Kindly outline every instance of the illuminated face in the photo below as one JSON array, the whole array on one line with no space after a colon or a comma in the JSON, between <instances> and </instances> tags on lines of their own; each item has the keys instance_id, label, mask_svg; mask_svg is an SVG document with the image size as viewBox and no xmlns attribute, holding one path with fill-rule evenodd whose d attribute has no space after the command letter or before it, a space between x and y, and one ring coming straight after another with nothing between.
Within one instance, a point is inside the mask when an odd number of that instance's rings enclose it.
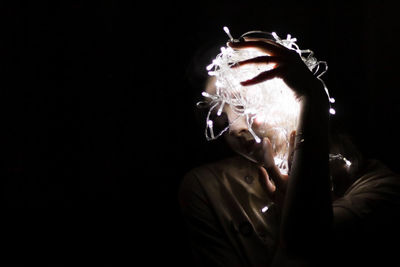
<instances>
[{"instance_id":1,"label":"illuminated face","mask_svg":"<svg viewBox=\"0 0 400 267\"><path fill-rule=\"evenodd\" d=\"M211 113L208 119L212 121L213 130L215 135L226 129L224 136L231 148L239 154L254 162L261 162L263 157L261 149L261 145L257 142L257 137L260 140L265 137L269 138L273 146L276 163L283 173L287 173L287 161L289 145L289 140L291 132L296 129L299 112L299 104L291 90L280 80L278 81L272 81L272 84L265 83L264 93L257 96L250 96L255 97L263 103L253 114L238 113L238 109L241 111L246 110L246 107L235 107L226 103L218 116L220 105L217 105ZM207 84L205 92L211 95L216 95L216 77L210 77Z\"/></svg>"}]
</instances>

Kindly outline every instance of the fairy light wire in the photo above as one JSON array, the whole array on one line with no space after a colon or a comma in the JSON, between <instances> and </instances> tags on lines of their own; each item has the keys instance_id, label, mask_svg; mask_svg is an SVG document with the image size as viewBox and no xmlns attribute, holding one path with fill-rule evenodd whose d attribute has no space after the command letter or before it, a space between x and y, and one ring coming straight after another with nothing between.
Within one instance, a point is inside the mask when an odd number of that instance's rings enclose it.
<instances>
[{"instance_id":1,"label":"fairy light wire","mask_svg":"<svg viewBox=\"0 0 400 267\"><path fill-rule=\"evenodd\" d=\"M228 46L221 48L219 53L206 68L209 75L216 77L215 90L214 95L203 91L202 95L209 100L208 101L210 107L206 119L206 124L205 135L207 140L213 140L224 134L240 117L244 117L248 130L257 143L262 141L253 128L253 124L257 118L264 117L273 122L270 130L276 131L280 136L284 136L284 140L279 142L286 142L287 146L289 142L288 135L290 129L296 129L300 105L295 100L294 94L291 89L281 89L284 87L288 88L282 79L278 78L274 78L257 85L253 85L247 87L240 85L240 81L246 80L253 77L261 72L271 70L274 65L259 66L253 67L242 66L239 71L230 67L243 60L260 56L265 56L266 54L254 49L235 50ZM261 34L269 37L267 38L297 53L308 68L313 74L322 84L329 101L329 111L332 115L336 113L331 104L336 101L330 95L327 87L321 77L327 72L328 68L327 62L323 61L318 61L315 57L313 51L308 49L304 50L300 49L297 43L297 39L288 34L285 40L281 38L274 32L250 31L243 34L236 40L230 32L228 27L224 26L223 29L232 43L242 39L247 36L255 34ZM211 118L211 113L216 112L219 117L227 104L237 117L219 132L215 132L214 124ZM287 167L286 155L282 154L274 162L280 162ZM281 124L285 127L274 127ZM264 91L269 91L268 95Z\"/></svg>"},{"instance_id":2,"label":"fairy light wire","mask_svg":"<svg viewBox=\"0 0 400 267\"><path fill-rule=\"evenodd\" d=\"M293 38L289 33L285 39L281 39L275 32L270 33L263 31L254 30L242 34L239 39L242 39L247 36L254 34L262 34L271 36L275 42L285 47L298 53L303 61L310 70L322 84L329 101L329 103L334 103L335 99L330 96L329 91L324 81L322 80L321 76L327 72L328 66L326 61L318 61L314 56L314 51L307 49L302 51L296 43L297 38ZM220 86L217 86L217 90L216 94L212 96L207 93L202 95L211 99L212 104L220 102L220 107L218 111L219 116L224 107L224 105L228 103L234 107L234 112L240 115L245 115L250 127L252 124L248 114L252 112L247 112L237 109L238 106L243 106L243 102L240 96L240 93L236 91L232 92L233 97L227 97L231 99L227 100L226 91L222 90ZM229 47L221 47L221 53L215 58L211 64L206 67L210 76L218 76L218 71L221 77L221 72L221 59L227 54L227 56L231 62L229 66L235 64L235 56L233 50ZM206 136L207 140L215 139L216 136L220 136L230 128L226 127L223 132L217 135L213 134L211 128L210 131L214 137L209 136L206 128ZM231 42L239 40L232 37L228 27L224 26L223 29L228 36ZM336 113L330 104L329 111L332 115ZM210 115L214 108L210 108L210 111L207 117L207 125L209 125L208 121ZM252 133L257 142L261 140L256 135ZM319 73L321 64L325 68ZM232 88L232 87L227 80L228 86ZM216 86L220 82L217 80ZM231 101L236 100L238 101Z\"/></svg>"},{"instance_id":3,"label":"fairy light wire","mask_svg":"<svg viewBox=\"0 0 400 267\"><path fill-rule=\"evenodd\" d=\"M256 34L271 35L276 43L280 44L289 49L297 52L300 56L303 61L309 69L316 77L322 84L327 95L328 99L330 103L335 103L335 99L331 97L328 89L325 83L321 78L328 70L328 65L326 61L319 61L315 58L313 50L308 49L302 50L296 43L298 38L293 38L289 33L286 39L282 39L274 32L271 33L263 31L253 30L255 31L250 31L245 33L241 35L239 39L243 39L245 37L249 35ZM321 64L325 68L319 73ZM233 41L233 39L230 33L228 35ZM226 25L223 30L228 33L225 29ZM332 107L329 108L332 110Z\"/></svg>"}]
</instances>

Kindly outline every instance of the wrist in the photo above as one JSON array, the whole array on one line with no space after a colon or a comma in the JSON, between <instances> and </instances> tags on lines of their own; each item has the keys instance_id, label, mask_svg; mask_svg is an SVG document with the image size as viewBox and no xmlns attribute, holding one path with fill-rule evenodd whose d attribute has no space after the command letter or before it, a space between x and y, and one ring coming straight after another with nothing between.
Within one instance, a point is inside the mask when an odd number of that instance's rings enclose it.
<instances>
[{"instance_id":1,"label":"wrist","mask_svg":"<svg viewBox=\"0 0 400 267\"><path fill-rule=\"evenodd\" d=\"M330 104L329 99L326 93L324 86L319 80L315 80L314 84L310 84L307 91L308 93L303 95L300 97L300 101L301 109L309 108L311 107L314 109L321 111L325 110L325 111L329 112Z\"/></svg>"},{"instance_id":2,"label":"wrist","mask_svg":"<svg viewBox=\"0 0 400 267\"><path fill-rule=\"evenodd\" d=\"M325 92L322 84L318 87L313 88L314 92L303 96L300 101L300 115L298 127L297 132L313 136L315 135L320 136L321 133L325 132L328 127L329 123L329 116L330 103L328 98Z\"/></svg>"}]
</instances>

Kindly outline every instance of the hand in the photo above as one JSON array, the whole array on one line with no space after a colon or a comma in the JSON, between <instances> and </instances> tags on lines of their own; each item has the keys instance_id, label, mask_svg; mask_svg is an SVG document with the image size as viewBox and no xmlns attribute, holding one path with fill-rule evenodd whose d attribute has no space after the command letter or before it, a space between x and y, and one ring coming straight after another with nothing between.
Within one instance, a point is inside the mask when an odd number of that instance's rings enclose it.
<instances>
[{"instance_id":1,"label":"hand","mask_svg":"<svg viewBox=\"0 0 400 267\"><path fill-rule=\"evenodd\" d=\"M316 92L323 92L323 90L319 90L321 85L319 81L307 67L297 52L289 49L271 40L265 39L245 38L245 41L235 42L229 42L228 45L235 49L243 49L254 48L266 53L266 55L242 61L232 66L234 68L249 64L269 64L274 63L275 67L271 70L262 72L256 76L246 81L241 82L242 86L247 86L257 84L273 78L282 78L288 86L294 91L298 98L307 95L312 95Z\"/></svg>"},{"instance_id":2,"label":"hand","mask_svg":"<svg viewBox=\"0 0 400 267\"><path fill-rule=\"evenodd\" d=\"M261 182L263 184L267 194L277 206L281 208L283 207L289 176L281 173L278 168L275 164L271 164L272 150L271 144L267 138L264 138L263 142L264 158L265 161L264 166L259 167ZM290 175L290 171L293 158L295 141L296 132L294 131L290 134L289 150L288 159L289 171Z\"/></svg>"}]
</instances>

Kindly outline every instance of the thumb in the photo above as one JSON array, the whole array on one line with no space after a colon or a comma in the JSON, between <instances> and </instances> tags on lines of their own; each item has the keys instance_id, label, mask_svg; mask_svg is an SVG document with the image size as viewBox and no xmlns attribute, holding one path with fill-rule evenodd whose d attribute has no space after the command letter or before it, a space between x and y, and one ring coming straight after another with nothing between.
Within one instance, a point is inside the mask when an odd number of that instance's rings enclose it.
<instances>
[{"instance_id":1,"label":"thumb","mask_svg":"<svg viewBox=\"0 0 400 267\"><path fill-rule=\"evenodd\" d=\"M269 176L265 168L261 166L259 168L260 177L259 175L260 183L263 187L270 198L273 199L274 194L276 190L276 187L272 181L271 181Z\"/></svg>"},{"instance_id":2,"label":"thumb","mask_svg":"<svg viewBox=\"0 0 400 267\"><path fill-rule=\"evenodd\" d=\"M268 139L270 138L265 137L262 141L263 159L265 168L270 168L275 165L275 164L272 145L270 140Z\"/></svg>"}]
</instances>

